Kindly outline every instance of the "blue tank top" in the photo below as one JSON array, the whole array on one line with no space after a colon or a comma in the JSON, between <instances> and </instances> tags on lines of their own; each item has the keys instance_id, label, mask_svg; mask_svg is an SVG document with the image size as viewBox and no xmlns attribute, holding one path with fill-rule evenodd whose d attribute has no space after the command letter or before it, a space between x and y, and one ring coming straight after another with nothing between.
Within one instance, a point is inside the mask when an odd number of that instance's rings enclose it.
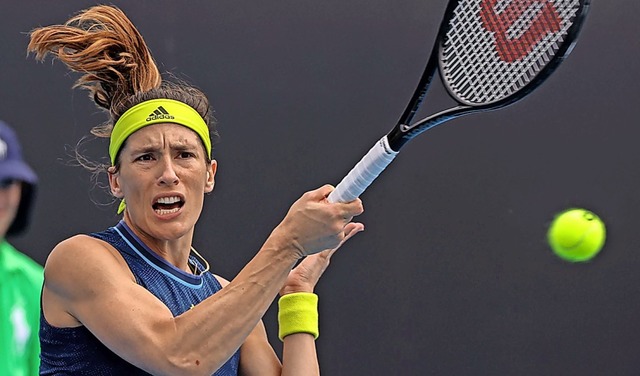
<instances>
[{"instance_id":1,"label":"blue tank top","mask_svg":"<svg viewBox=\"0 0 640 376\"><path fill-rule=\"evenodd\" d=\"M213 275L208 271L200 275L189 274L173 266L149 249L128 227L124 222L120 221L117 225L102 232L89 234L110 244L118 250L135 276L137 283L147 289L165 304L176 317L221 289L221 285ZM146 372L125 361L106 347L84 326L69 328L58 328L49 324L41 313L40 335L41 351L40 375L149 375ZM239 363L239 349L220 369L215 372L213 376L237 376ZM188 261L200 270L204 270L203 262L192 253Z\"/></svg>"}]
</instances>

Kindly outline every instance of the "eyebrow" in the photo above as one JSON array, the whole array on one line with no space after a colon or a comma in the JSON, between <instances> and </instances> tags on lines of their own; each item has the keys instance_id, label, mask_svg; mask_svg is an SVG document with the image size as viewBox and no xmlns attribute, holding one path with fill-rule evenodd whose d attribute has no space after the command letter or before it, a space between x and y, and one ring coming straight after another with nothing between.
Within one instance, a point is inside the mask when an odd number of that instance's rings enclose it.
<instances>
[{"instance_id":1,"label":"eyebrow","mask_svg":"<svg viewBox=\"0 0 640 376\"><path fill-rule=\"evenodd\" d=\"M190 151L198 149L199 145L186 142L175 142L170 144L170 149L178 151ZM136 148L131 148L131 153L149 153L156 152L164 148L160 147L153 144L146 144Z\"/></svg>"}]
</instances>

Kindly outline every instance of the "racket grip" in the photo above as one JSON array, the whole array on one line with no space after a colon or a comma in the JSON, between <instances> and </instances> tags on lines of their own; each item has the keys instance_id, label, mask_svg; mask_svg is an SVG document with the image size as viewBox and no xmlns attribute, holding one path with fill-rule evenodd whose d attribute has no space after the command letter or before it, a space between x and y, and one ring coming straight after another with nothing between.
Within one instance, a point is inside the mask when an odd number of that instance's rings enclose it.
<instances>
[{"instance_id":1,"label":"racket grip","mask_svg":"<svg viewBox=\"0 0 640 376\"><path fill-rule=\"evenodd\" d=\"M393 160L398 153L390 148L386 134L382 139L380 139L344 178L330 194L327 199L330 203L339 202L349 202L359 197L366 189Z\"/></svg>"}]
</instances>

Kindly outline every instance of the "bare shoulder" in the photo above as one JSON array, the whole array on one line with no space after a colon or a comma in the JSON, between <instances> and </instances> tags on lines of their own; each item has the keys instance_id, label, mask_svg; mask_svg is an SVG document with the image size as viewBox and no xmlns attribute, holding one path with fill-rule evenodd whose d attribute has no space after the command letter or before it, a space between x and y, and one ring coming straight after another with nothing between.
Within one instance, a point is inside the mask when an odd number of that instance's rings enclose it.
<instances>
[{"instance_id":1,"label":"bare shoulder","mask_svg":"<svg viewBox=\"0 0 640 376\"><path fill-rule=\"evenodd\" d=\"M55 246L49 257L50 259L55 257L76 256L80 252L84 252L92 248L102 246L100 245L106 244L98 239L87 235L76 235L62 241Z\"/></svg>"},{"instance_id":2,"label":"bare shoulder","mask_svg":"<svg viewBox=\"0 0 640 376\"><path fill-rule=\"evenodd\" d=\"M56 290L57 288L79 290L85 284L77 282L89 279L95 281L110 281L115 274L125 275L129 272L125 262L115 249L104 241L85 235L76 235L57 244L49 255L45 264L45 283L47 288Z\"/></svg>"},{"instance_id":3,"label":"bare shoulder","mask_svg":"<svg viewBox=\"0 0 640 376\"><path fill-rule=\"evenodd\" d=\"M105 242L87 235L77 235L64 240L57 244L49 255L44 268L53 269L59 268L68 269L74 266L81 266L85 269L91 266L91 263L100 261L107 262L114 259L115 254L112 247Z\"/></svg>"}]
</instances>

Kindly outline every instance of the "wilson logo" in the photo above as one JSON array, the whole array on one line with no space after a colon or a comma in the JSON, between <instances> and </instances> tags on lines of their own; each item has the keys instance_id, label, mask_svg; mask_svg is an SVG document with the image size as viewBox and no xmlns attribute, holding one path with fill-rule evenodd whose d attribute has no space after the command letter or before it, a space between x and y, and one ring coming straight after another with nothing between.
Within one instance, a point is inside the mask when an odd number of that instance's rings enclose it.
<instances>
[{"instance_id":1,"label":"wilson logo","mask_svg":"<svg viewBox=\"0 0 640 376\"><path fill-rule=\"evenodd\" d=\"M175 117L171 115L161 106L160 106L150 114L146 120L147 121L151 121L161 119L174 119Z\"/></svg>"},{"instance_id":2,"label":"wilson logo","mask_svg":"<svg viewBox=\"0 0 640 376\"><path fill-rule=\"evenodd\" d=\"M531 0L511 1L500 13L496 12L495 7L499 0L482 0L480 7L480 15L482 26L487 30L494 33L496 50L500 60L510 63L520 60L530 54L534 48L546 35L560 31L562 20L553 4L550 0ZM528 25L518 25L525 12L537 12L535 16ZM514 32L520 29L524 30L521 32Z\"/></svg>"}]
</instances>

